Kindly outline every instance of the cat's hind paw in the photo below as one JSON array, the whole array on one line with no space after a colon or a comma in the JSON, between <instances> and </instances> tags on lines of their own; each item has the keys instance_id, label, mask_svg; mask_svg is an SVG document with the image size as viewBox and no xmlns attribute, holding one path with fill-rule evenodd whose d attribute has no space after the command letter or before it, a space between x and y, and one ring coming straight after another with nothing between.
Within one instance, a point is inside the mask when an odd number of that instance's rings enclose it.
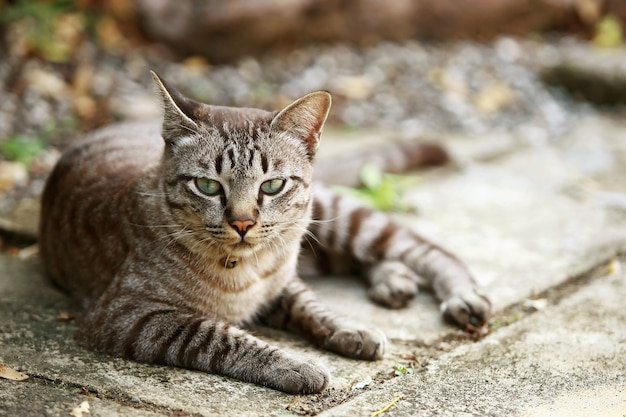
<instances>
[{"instance_id":1,"label":"cat's hind paw","mask_svg":"<svg viewBox=\"0 0 626 417\"><path fill-rule=\"evenodd\" d=\"M478 332L486 325L491 313L491 302L488 297L475 288L470 288L451 297L444 301L441 305L441 310L444 317L448 320L455 322L467 331L472 332Z\"/></svg>"},{"instance_id":2,"label":"cat's hind paw","mask_svg":"<svg viewBox=\"0 0 626 417\"><path fill-rule=\"evenodd\" d=\"M372 266L368 272L371 286L368 291L369 297L377 303L387 307L395 309L405 307L410 300L414 298L418 291L418 284L419 278L414 271L402 262L390 261L386 261Z\"/></svg>"}]
</instances>

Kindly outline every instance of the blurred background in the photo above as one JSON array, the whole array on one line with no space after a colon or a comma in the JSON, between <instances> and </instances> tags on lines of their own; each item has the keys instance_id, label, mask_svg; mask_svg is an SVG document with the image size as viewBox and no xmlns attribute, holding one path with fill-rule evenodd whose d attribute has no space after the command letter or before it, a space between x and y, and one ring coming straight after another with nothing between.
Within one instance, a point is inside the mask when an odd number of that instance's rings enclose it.
<instances>
[{"instance_id":1,"label":"blurred background","mask_svg":"<svg viewBox=\"0 0 626 417\"><path fill-rule=\"evenodd\" d=\"M208 103L278 109L307 92L324 88L334 95L329 128L349 132L365 129L392 132L403 137L441 137L452 134L500 136L534 145L564 136L582 115L600 111L623 117L626 98L626 55L624 35L626 24L626 0L396 0L387 2L371 0L77 0L0 0L0 231L0 247L13 250L7 236L33 236L36 229L37 199L47 175L63 148L82 133L116 120L156 117L161 114L148 71L152 69L191 98Z\"/></svg>"}]
</instances>

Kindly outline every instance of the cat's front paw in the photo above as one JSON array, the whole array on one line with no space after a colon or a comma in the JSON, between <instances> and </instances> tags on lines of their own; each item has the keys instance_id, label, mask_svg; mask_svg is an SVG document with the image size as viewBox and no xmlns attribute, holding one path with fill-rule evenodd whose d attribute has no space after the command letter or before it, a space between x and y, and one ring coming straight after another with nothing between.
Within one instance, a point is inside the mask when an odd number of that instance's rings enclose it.
<instances>
[{"instance_id":1,"label":"cat's front paw","mask_svg":"<svg viewBox=\"0 0 626 417\"><path fill-rule=\"evenodd\" d=\"M327 386L331 377L330 372L322 365L314 361L301 361L294 358L284 358L281 363L269 370L269 380L265 382L266 386L291 394L312 394L322 392Z\"/></svg>"},{"instance_id":2,"label":"cat's front paw","mask_svg":"<svg viewBox=\"0 0 626 417\"><path fill-rule=\"evenodd\" d=\"M386 347L386 337L380 330L376 329L368 328L363 325L351 324L337 330L328 338L323 347L347 357L365 360L377 360L383 357Z\"/></svg>"},{"instance_id":3,"label":"cat's front paw","mask_svg":"<svg viewBox=\"0 0 626 417\"><path fill-rule=\"evenodd\" d=\"M442 313L446 319L454 321L466 330L472 332L478 331L486 325L491 313L491 302L488 297L475 288L469 288L445 300L441 305L441 309Z\"/></svg>"}]
</instances>

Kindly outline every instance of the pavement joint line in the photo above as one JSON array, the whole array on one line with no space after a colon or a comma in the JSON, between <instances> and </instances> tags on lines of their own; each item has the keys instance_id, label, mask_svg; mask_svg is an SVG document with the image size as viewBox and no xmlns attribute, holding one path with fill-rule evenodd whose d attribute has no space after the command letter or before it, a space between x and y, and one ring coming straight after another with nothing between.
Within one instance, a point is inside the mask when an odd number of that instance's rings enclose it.
<instances>
[{"instance_id":1,"label":"pavement joint line","mask_svg":"<svg viewBox=\"0 0 626 417\"><path fill-rule=\"evenodd\" d=\"M611 273L610 268L613 262L618 262L621 264L626 264L626 247L617 249L614 253L585 271L579 272L563 282L555 286L548 288L536 296L544 298L549 300L551 304L558 305L560 302L569 297L596 279L603 277Z\"/></svg>"},{"instance_id":2,"label":"pavement joint line","mask_svg":"<svg viewBox=\"0 0 626 417\"><path fill-rule=\"evenodd\" d=\"M557 306L563 301L594 281L610 274L610 268L613 262L626 263L626 248L620 248L611 255L598 262L594 265L584 270L573 275L562 282L530 296L529 300L547 300L547 305ZM440 343L453 341L456 342L475 342L499 330L542 310L528 305L526 300L522 300L497 312L492 316L489 323L490 331L477 339L472 339L472 334L462 335L458 332L453 333L449 333L439 338L430 345L435 346ZM492 328L496 323L500 324L496 327Z\"/></svg>"},{"instance_id":3,"label":"pavement joint line","mask_svg":"<svg viewBox=\"0 0 626 417\"><path fill-rule=\"evenodd\" d=\"M478 342L498 330L508 326L541 310L526 304L528 300L522 300L494 313L489 322L489 331L484 334L471 333L458 329L447 333L428 343L419 340L389 339L390 342L396 345L402 345L408 348L417 348L437 352L429 359L434 359L441 354L456 348L462 344ZM626 248L622 248L589 268L575 274L561 283L546 289L529 297L532 300L546 299L549 305L557 305L593 281L608 274L611 263L615 261L626 263ZM441 345L452 344L452 349L441 349ZM514 321L509 320L512 315L517 315Z\"/></svg>"}]
</instances>

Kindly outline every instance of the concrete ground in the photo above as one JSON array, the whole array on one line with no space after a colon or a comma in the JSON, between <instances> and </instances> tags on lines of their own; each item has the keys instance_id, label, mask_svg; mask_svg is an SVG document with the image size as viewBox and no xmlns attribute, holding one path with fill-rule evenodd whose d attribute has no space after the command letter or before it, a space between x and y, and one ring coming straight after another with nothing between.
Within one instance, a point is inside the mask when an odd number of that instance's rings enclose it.
<instances>
[{"instance_id":1,"label":"concrete ground","mask_svg":"<svg viewBox=\"0 0 626 417\"><path fill-rule=\"evenodd\" d=\"M297 415L352 416L625 416L626 408L626 256L626 122L593 115L563 137L542 141L528 141L503 134L472 138L452 137L445 140L456 159L456 166L421 173L423 184L407 193L407 203L418 208L420 214L397 217L457 253L470 266L491 294L496 310L487 335L478 341L441 321L436 302L429 293L420 294L407 309L392 311L370 304L360 283L354 279L320 278L310 283L332 308L380 326L392 341L385 359L371 363L350 360L311 348L305 341L282 332L260 328L253 331L284 348L321 358L334 375L330 387L320 395L293 396L218 376L188 370L149 365L97 355L82 349L73 342L74 321L68 318L79 313L74 303L45 281L39 257L0 256L0 363L30 376L22 382L0 378L0 416L282 416ZM384 140L384 135L368 132L366 139L330 131L324 139L325 156L356 145Z\"/></svg>"}]
</instances>

